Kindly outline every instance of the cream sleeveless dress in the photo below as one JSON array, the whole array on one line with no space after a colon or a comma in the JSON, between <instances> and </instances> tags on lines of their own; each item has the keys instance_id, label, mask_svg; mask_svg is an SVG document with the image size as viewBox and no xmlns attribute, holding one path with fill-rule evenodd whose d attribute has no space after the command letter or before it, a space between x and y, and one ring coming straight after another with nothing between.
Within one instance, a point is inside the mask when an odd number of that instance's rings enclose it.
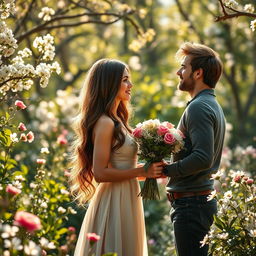
<instances>
[{"instance_id":1,"label":"cream sleeveless dress","mask_svg":"<svg viewBox=\"0 0 256 256\"><path fill-rule=\"evenodd\" d=\"M74 256L88 256L89 247L89 243L86 237L86 233L95 233L101 237L93 246L93 252L95 256L100 256L105 253L112 252L116 252L120 256L148 256L145 228L143 205L141 197L138 197L140 189L137 179L131 179L120 182L108 182L99 184L87 210L80 232L76 246ZM137 145L132 137L128 133L125 137L125 142L120 148L111 154L110 165L122 171L122 169L128 169L136 167L137 161Z\"/></svg>"}]
</instances>

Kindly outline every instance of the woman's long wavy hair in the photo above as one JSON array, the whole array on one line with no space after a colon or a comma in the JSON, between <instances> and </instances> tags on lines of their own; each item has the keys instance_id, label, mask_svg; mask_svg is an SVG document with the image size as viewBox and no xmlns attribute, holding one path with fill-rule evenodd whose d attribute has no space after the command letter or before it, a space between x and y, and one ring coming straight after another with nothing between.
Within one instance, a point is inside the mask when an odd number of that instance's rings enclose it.
<instances>
[{"instance_id":1,"label":"woman's long wavy hair","mask_svg":"<svg viewBox=\"0 0 256 256\"><path fill-rule=\"evenodd\" d=\"M115 125L113 137L113 141L112 152L123 145L125 138L124 132L122 130L122 126L123 124L130 133L131 130L128 124L129 115L127 103L122 101L118 104L117 113L118 119L120 119L121 123L116 119L112 112L119 89L121 85L123 74L125 69L129 70L125 64L117 60L109 59L100 59L91 68L88 73L87 78L81 91L80 98L80 104L79 113L75 119L74 126L74 130L76 134L76 138L73 144L71 160L71 173L70 178L71 192L80 205L82 205L91 199L95 191L95 182L92 168L93 158L93 151L94 147L92 137L95 124L102 115L107 115L114 121Z\"/></svg>"}]
</instances>

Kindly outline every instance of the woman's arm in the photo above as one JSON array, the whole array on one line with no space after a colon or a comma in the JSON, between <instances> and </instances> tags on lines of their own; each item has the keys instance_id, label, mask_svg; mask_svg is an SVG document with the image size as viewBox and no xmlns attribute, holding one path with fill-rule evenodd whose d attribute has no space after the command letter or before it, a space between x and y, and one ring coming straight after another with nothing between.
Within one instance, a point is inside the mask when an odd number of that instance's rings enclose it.
<instances>
[{"instance_id":1,"label":"woman's arm","mask_svg":"<svg viewBox=\"0 0 256 256\"><path fill-rule=\"evenodd\" d=\"M121 171L115 168L108 168L109 161L111 152L112 141L114 129L114 122L110 118L106 116L102 116L97 122L94 129L94 144L93 163L93 167L94 177L97 182L116 182L134 178L141 176L151 178L158 178L162 173L163 166L163 162L153 163L146 172L143 167L136 168L124 170Z\"/></svg>"}]
</instances>

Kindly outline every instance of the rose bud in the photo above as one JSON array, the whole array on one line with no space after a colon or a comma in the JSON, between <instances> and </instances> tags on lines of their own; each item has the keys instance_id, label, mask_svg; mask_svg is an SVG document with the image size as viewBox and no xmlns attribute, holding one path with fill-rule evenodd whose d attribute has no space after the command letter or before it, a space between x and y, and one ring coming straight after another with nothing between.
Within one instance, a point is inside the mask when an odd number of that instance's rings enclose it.
<instances>
[{"instance_id":1,"label":"rose bud","mask_svg":"<svg viewBox=\"0 0 256 256\"><path fill-rule=\"evenodd\" d=\"M41 224L40 220L36 215L23 211L17 211L14 218L14 224L18 226L23 227L29 232L33 232L33 231L41 229Z\"/></svg>"},{"instance_id":2,"label":"rose bud","mask_svg":"<svg viewBox=\"0 0 256 256\"><path fill-rule=\"evenodd\" d=\"M27 108L26 107L26 105L22 102L24 101L16 100L15 102L15 106L16 106L18 110L23 109Z\"/></svg>"},{"instance_id":3,"label":"rose bud","mask_svg":"<svg viewBox=\"0 0 256 256\"><path fill-rule=\"evenodd\" d=\"M27 130L26 126L22 123L21 122L18 126L18 130L21 131L26 131Z\"/></svg>"},{"instance_id":4,"label":"rose bud","mask_svg":"<svg viewBox=\"0 0 256 256\"><path fill-rule=\"evenodd\" d=\"M29 143L33 142L34 138L34 134L31 130L27 135L27 138Z\"/></svg>"},{"instance_id":5,"label":"rose bud","mask_svg":"<svg viewBox=\"0 0 256 256\"><path fill-rule=\"evenodd\" d=\"M46 160L44 159L38 159L37 158L36 163L42 165L46 163Z\"/></svg>"},{"instance_id":6,"label":"rose bud","mask_svg":"<svg viewBox=\"0 0 256 256\"><path fill-rule=\"evenodd\" d=\"M6 188L6 192L13 195L16 195L21 193L21 190L17 188L10 184L8 184Z\"/></svg>"}]
</instances>

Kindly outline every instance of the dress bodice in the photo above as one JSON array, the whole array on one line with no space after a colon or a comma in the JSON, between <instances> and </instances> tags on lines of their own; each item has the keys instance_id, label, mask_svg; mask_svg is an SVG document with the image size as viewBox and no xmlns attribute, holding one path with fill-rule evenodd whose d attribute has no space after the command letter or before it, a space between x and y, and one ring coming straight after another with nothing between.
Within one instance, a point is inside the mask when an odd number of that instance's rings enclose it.
<instances>
[{"instance_id":1,"label":"dress bodice","mask_svg":"<svg viewBox=\"0 0 256 256\"><path fill-rule=\"evenodd\" d=\"M125 140L123 145L118 149L111 153L110 160L110 165L115 168L120 169L124 169L135 168L137 164L137 154L138 148L137 144L134 139L131 135L127 133L125 136Z\"/></svg>"}]
</instances>

